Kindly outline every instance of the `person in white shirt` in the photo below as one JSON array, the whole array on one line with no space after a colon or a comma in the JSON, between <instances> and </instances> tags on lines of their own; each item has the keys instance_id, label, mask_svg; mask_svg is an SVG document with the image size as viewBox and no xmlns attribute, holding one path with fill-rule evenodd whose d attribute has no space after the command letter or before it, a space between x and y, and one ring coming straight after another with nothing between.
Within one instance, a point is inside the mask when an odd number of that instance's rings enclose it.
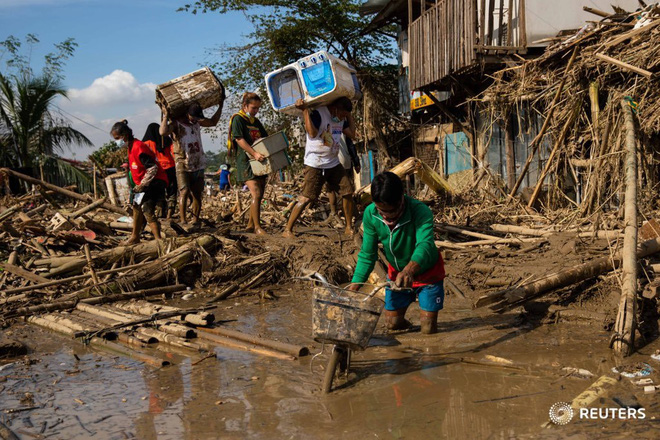
<instances>
[{"instance_id":1,"label":"person in white shirt","mask_svg":"<svg viewBox=\"0 0 660 440\"><path fill-rule=\"evenodd\" d=\"M304 181L302 193L292 211L282 236L289 238L294 237L293 227L305 208L312 202L318 199L324 184L328 183L328 190L337 192L342 198L342 202L346 223L346 234L353 235L352 226L354 209L353 194L353 188L345 170L339 159L340 144L342 133L351 139L355 137L355 122L352 116L352 103L347 97L340 97L327 106L320 107L313 111L300 98L296 103L296 107L302 110L306 134L306 142L304 160ZM348 127L344 127L344 121L348 122Z\"/></svg>"}]
</instances>

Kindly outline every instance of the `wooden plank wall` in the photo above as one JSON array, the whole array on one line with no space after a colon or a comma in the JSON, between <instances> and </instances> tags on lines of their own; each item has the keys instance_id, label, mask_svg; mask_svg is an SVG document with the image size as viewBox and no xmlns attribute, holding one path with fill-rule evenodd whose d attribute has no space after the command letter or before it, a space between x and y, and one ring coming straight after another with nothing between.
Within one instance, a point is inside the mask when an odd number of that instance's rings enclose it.
<instances>
[{"instance_id":1,"label":"wooden plank wall","mask_svg":"<svg viewBox=\"0 0 660 440\"><path fill-rule=\"evenodd\" d=\"M525 50L524 0L435 0L433 6L423 10L420 16L410 24L409 32L410 64L410 82L411 90L418 90L438 82L450 75L475 64L479 55L503 55ZM498 29L503 29L502 36L497 33Z\"/></svg>"},{"instance_id":2,"label":"wooden plank wall","mask_svg":"<svg viewBox=\"0 0 660 440\"><path fill-rule=\"evenodd\" d=\"M474 49L478 33L478 28L475 19L477 15L477 0L436 0L435 5L423 12L421 16L411 23L409 35L410 41L410 81L412 90L418 90L423 87L438 81L456 71L471 65L476 61Z\"/></svg>"}]
</instances>

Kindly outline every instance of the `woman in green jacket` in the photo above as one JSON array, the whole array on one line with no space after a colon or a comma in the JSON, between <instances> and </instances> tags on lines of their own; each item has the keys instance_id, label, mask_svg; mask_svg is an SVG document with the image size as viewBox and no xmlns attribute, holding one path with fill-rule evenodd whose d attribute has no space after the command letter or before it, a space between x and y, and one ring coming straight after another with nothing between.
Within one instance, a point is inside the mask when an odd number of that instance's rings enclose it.
<instances>
[{"instance_id":1,"label":"woman in green jacket","mask_svg":"<svg viewBox=\"0 0 660 440\"><path fill-rule=\"evenodd\" d=\"M421 311L420 320L422 333L429 334L437 332L437 312L443 308L444 296L443 280L445 276L444 265L441 255L435 244L432 212L425 204L405 195L402 180L390 171L376 176L371 185L371 192L373 203L366 208L363 217L364 236L350 290L358 290L361 283L366 282L376 263L378 256L378 244L382 243L388 263L388 279L394 282L398 289L386 288L385 313L388 329L397 330L409 327L410 323L404 319L407 308L418 297Z\"/></svg>"}]
</instances>

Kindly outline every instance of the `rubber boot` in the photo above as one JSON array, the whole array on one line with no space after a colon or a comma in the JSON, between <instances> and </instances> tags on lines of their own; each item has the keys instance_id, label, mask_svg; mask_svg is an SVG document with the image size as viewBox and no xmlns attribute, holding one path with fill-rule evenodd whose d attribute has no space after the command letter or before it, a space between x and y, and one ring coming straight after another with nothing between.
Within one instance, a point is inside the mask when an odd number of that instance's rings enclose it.
<instances>
[{"instance_id":1,"label":"rubber boot","mask_svg":"<svg viewBox=\"0 0 660 440\"><path fill-rule=\"evenodd\" d=\"M392 311L385 310L386 323L387 329L391 331L407 329L411 326L411 323L405 319L406 309L400 309Z\"/></svg>"},{"instance_id":2,"label":"rubber boot","mask_svg":"<svg viewBox=\"0 0 660 440\"><path fill-rule=\"evenodd\" d=\"M431 312L420 310L420 316L421 334L433 334L437 332L437 320L438 312Z\"/></svg>"}]
</instances>

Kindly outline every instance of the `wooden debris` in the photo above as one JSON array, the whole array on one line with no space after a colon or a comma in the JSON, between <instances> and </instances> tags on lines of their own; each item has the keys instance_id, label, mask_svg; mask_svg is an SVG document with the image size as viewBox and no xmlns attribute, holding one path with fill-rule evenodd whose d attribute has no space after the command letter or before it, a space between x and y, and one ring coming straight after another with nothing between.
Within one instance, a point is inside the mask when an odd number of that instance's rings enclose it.
<instances>
[{"instance_id":1,"label":"wooden debris","mask_svg":"<svg viewBox=\"0 0 660 440\"><path fill-rule=\"evenodd\" d=\"M634 350L635 332L637 328L637 235L637 155L635 131L632 109L627 101L621 101L621 106L625 117L627 129L626 144L626 161L625 165L626 179L625 202L625 232L623 248L621 257L623 272L622 293L612 341L615 352L621 356L629 356Z\"/></svg>"},{"instance_id":2,"label":"wooden debris","mask_svg":"<svg viewBox=\"0 0 660 440\"><path fill-rule=\"evenodd\" d=\"M611 258L607 257L599 258L573 268L544 276L543 279L515 288L480 297L476 303L475 308L491 305L492 310L502 311L521 304L554 289L565 287L583 280L595 277L620 267L622 260L622 253L618 253ZM643 242L637 250L637 259L642 258L660 252L660 238Z\"/></svg>"},{"instance_id":3,"label":"wooden debris","mask_svg":"<svg viewBox=\"0 0 660 440\"><path fill-rule=\"evenodd\" d=\"M0 172L4 172L24 181L52 191L69 198L82 201L87 203L92 202L91 197L86 196L64 189L52 184L31 177L3 167ZM100 206L109 211L117 213L122 215L126 215L126 211L116 206L106 202L100 205Z\"/></svg>"}]
</instances>

